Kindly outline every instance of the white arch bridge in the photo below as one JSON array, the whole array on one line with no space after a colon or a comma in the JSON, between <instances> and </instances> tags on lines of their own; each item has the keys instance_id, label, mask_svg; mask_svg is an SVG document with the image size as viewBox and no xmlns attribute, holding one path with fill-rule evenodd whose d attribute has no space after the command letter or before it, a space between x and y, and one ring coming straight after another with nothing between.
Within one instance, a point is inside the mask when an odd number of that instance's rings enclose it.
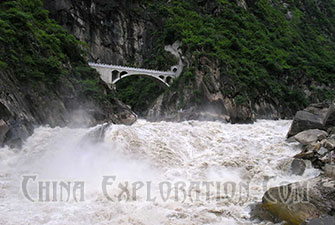
<instances>
[{"instance_id":1,"label":"white arch bridge","mask_svg":"<svg viewBox=\"0 0 335 225\"><path fill-rule=\"evenodd\" d=\"M145 76L153 78L157 80L166 87L169 87L173 80L177 78L182 72L182 67L176 66L171 67L171 71L162 71L146 69L127 67L112 65L92 63L89 63L89 66L95 69L99 72L101 79L105 82L110 86L114 85L120 80L126 77L137 75L138 76Z\"/></svg>"}]
</instances>

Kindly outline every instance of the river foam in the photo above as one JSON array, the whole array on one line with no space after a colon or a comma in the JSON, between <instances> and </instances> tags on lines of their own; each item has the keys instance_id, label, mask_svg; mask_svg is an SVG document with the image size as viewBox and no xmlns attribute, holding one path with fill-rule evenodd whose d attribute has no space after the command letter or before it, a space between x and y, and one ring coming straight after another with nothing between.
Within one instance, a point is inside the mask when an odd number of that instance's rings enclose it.
<instances>
[{"instance_id":1,"label":"river foam","mask_svg":"<svg viewBox=\"0 0 335 225\"><path fill-rule=\"evenodd\" d=\"M249 211L252 204L260 201L267 188L290 182L304 180L317 175L317 171L310 168L301 176L292 175L288 169L293 155L299 152L300 147L295 143L286 143L285 136L291 121L272 121L260 120L254 124L236 125L213 122L188 121L180 123L164 122L151 123L140 119L133 126L112 125L107 128L104 139L101 143L90 142L87 135L100 127L85 129L55 128L43 127L37 128L34 133L24 144L22 149L10 149L6 147L0 149L0 224L123 224L267 224L260 221L250 221ZM37 201L35 183L41 181L81 181L85 183L84 202L73 199L63 202L58 199L54 202ZM31 181L28 190L35 202L29 201L21 190L23 175L35 175L37 180ZM103 191L103 176L115 177L114 184L106 186L108 197ZM122 192L122 187L127 184L127 192ZM135 186L139 189L134 191Z\"/></svg>"}]
</instances>

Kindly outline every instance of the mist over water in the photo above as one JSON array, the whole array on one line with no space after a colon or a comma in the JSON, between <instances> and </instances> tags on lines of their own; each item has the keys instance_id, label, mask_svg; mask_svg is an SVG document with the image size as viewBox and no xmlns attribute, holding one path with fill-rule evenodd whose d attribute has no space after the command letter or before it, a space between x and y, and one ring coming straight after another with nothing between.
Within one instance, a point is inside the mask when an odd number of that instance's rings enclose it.
<instances>
[{"instance_id":1,"label":"mist over water","mask_svg":"<svg viewBox=\"0 0 335 225\"><path fill-rule=\"evenodd\" d=\"M290 175L289 167L293 157L300 149L296 143L285 143L285 136L292 121L259 121L254 124L242 125L235 125L212 122L189 121L180 123L164 122L153 123L142 120L131 126L111 125L107 128L103 142L92 142L88 136L101 126L84 129L56 128L43 127L36 129L34 133L24 144L22 149L10 149L6 147L0 149L0 224L130 224L262 224L258 221L250 221L250 205L260 201L267 188L289 182L304 180L317 175L317 171L310 168L301 176ZM53 202L31 202L25 198L21 190L22 175L36 174L38 180L57 181L85 181L85 201ZM116 184L125 182L151 182L151 197L156 197L155 201L148 200L147 185L140 189L134 197L130 186L131 199L124 196L118 197L120 190ZM236 183L235 189L230 186L208 189L202 185L194 188L192 192L187 191L193 182L203 182ZM102 190L103 176L116 176L115 185L108 186L108 192L113 201L108 200ZM169 194L158 189L161 182L170 182L173 191ZM161 194L168 195L167 199L162 199ZM36 194L32 186L29 191Z\"/></svg>"}]
</instances>

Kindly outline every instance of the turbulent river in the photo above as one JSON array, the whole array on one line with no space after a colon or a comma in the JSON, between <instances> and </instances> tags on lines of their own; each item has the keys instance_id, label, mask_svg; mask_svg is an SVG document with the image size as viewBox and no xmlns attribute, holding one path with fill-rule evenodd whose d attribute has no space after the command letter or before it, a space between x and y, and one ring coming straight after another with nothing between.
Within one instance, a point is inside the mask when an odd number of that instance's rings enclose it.
<instances>
[{"instance_id":1,"label":"turbulent river","mask_svg":"<svg viewBox=\"0 0 335 225\"><path fill-rule=\"evenodd\" d=\"M307 169L302 176L291 175L289 168L293 157L300 149L296 143L285 142L285 136L292 121L269 121L261 120L251 125L234 125L217 122L208 122L190 121L179 123L161 122L153 123L140 120L131 126L111 125L106 129L104 136L100 142L93 141L91 137L102 125L93 128L83 129L57 128L41 127L36 129L34 133L23 145L22 149L0 148L0 225L50 224L61 225L81 224L85 225L98 224L138 224L142 225L179 224L271 224L250 219L250 211L254 203L260 202L266 189L283 184L307 179L317 175L317 170Z\"/></svg>"}]
</instances>

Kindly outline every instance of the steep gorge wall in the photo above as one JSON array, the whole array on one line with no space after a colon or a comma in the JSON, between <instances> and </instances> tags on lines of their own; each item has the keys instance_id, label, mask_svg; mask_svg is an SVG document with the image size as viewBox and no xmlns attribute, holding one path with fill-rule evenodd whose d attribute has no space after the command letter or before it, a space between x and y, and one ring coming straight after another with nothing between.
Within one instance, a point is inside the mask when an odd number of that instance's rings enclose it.
<instances>
[{"instance_id":1,"label":"steep gorge wall","mask_svg":"<svg viewBox=\"0 0 335 225\"><path fill-rule=\"evenodd\" d=\"M167 56L162 57L164 46L178 40L182 42L183 59L186 66L181 78L153 104L147 112L148 118L152 120L209 119L219 119L235 122L250 122L257 118L292 118L296 111L310 103L334 98L334 80L332 75L335 71L333 59L335 48L330 44L334 42L334 25L332 21L335 6L329 1L290 1L274 2L265 0L251 1L157 1L153 3L146 1L111 1L97 0L75 1L63 0L61 1L45 1L45 7L51 11L51 16L78 38L88 44L90 60L98 62L148 67L159 69L168 68L172 60Z\"/></svg>"},{"instance_id":2,"label":"steep gorge wall","mask_svg":"<svg viewBox=\"0 0 335 225\"><path fill-rule=\"evenodd\" d=\"M72 36L66 33L63 28L48 18L47 13L39 0L27 1L17 1L11 0L0 3L0 115L0 145L5 144L12 146L20 145L33 131L35 127L40 125L81 127L92 126L104 122L123 123L130 124L137 119L131 110L116 98L114 93L99 79L99 74L89 67L83 56L85 52L80 50L80 43Z\"/></svg>"},{"instance_id":3,"label":"steep gorge wall","mask_svg":"<svg viewBox=\"0 0 335 225\"><path fill-rule=\"evenodd\" d=\"M153 47L152 40L152 34L157 26L151 19L140 13L143 9L139 1L129 1L77 0L72 1L68 0L44 0L44 7L50 11L50 16L56 20L60 24L69 32L74 35L80 40L88 44L89 56L89 60L103 63L121 65L129 65L131 64L139 66L143 65L143 61L150 53Z\"/></svg>"}]
</instances>

